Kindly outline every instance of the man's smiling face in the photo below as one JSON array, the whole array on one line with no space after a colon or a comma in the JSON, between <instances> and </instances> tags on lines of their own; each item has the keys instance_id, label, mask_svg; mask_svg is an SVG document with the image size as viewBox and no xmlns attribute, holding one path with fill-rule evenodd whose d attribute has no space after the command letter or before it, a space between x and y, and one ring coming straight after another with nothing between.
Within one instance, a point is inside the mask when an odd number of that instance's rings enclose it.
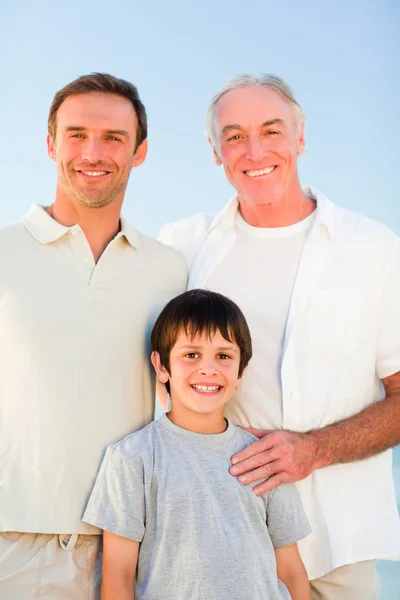
<instances>
[{"instance_id":1,"label":"man's smiling face","mask_svg":"<svg viewBox=\"0 0 400 600\"><path fill-rule=\"evenodd\" d=\"M60 191L83 206L91 208L100 208L108 205L115 199L124 194L132 167L140 164L145 160L147 141L143 142L136 152L137 118L133 105L128 99L114 94L95 92L71 95L62 103L57 113L56 139L48 137L48 149L50 158L57 162L58 184Z\"/></svg>"},{"instance_id":2,"label":"man's smiling face","mask_svg":"<svg viewBox=\"0 0 400 600\"><path fill-rule=\"evenodd\" d=\"M297 156L304 151L304 123L297 130L293 109L280 95L271 89L259 87L247 87L230 90L222 96L215 107L214 124L216 139L213 145L215 160L218 165L222 164L228 179L237 191L239 200L253 204L269 204L280 200L298 181Z\"/></svg>"}]
</instances>

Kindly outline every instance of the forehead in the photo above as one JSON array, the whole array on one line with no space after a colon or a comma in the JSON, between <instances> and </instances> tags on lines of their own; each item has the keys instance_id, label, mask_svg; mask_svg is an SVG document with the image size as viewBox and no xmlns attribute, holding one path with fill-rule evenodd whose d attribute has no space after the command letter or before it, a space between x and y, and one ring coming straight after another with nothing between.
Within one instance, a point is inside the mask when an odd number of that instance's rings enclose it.
<instances>
[{"instance_id":1,"label":"forehead","mask_svg":"<svg viewBox=\"0 0 400 600\"><path fill-rule=\"evenodd\" d=\"M229 91L222 96L218 102L215 109L215 124L217 131L222 129L227 125L237 124L244 128L255 125L259 125L267 121L278 118L286 122L293 122L293 110L283 98L278 93L271 89L256 87L248 87L246 88L239 88Z\"/></svg>"},{"instance_id":2,"label":"forehead","mask_svg":"<svg viewBox=\"0 0 400 600\"><path fill-rule=\"evenodd\" d=\"M219 330L216 330L210 337L206 331L201 334L197 334L193 337L189 334L188 336L182 328L178 333L175 344L175 347L192 346L211 346L216 348L223 347L229 347L236 348L237 346L234 341L230 342L224 338Z\"/></svg>"},{"instance_id":3,"label":"forehead","mask_svg":"<svg viewBox=\"0 0 400 600\"><path fill-rule=\"evenodd\" d=\"M106 130L119 129L125 129L129 131L136 131L137 123L137 117L132 103L126 98L113 94L93 92L92 93L76 94L67 97L58 110L57 115L57 128L62 128L68 126L75 125L80 127L102 129Z\"/></svg>"}]
</instances>

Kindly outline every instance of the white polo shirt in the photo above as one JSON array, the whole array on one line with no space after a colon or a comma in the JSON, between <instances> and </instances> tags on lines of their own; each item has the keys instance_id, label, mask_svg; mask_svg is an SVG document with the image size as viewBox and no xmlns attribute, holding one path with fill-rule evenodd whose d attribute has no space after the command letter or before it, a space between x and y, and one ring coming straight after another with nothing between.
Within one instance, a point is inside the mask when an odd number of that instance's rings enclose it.
<instances>
[{"instance_id":1,"label":"white polo shirt","mask_svg":"<svg viewBox=\"0 0 400 600\"><path fill-rule=\"evenodd\" d=\"M80 522L106 446L148 423L154 416L154 378L150 360L149 334L155 318L165 303L186 289L187 273L185 261L178 253L141 234L122 219L120 232L109 244L96 265L87 240L79 226L65 227L51 218L43 208L33 205L29 212L18 222L0 232L0 530L42 533L99 533L98 529Z\"/></svg>"},{"instance_id":2,"label":"white polo shirt","mask_svg":"<svg viewBox=\"0 0 400 600\"><path fill-rule=\"evenodd\" d=\"M324 426L357 413L365 407L384 398L384 389L380 379L400 371L400 240L395 234L381 224L334 205L329 200L312 188L304 188L305 193L317 201L314 221L302 251L288 310L281 360L282 406L280 427L295 431L306 431ZM366 460L316 470L306 479L297 484L304 506L312 526L312 534L298 544L310 578L316 578L342 565L370 559L388 558L400 555L400 526L392 474L392 452L387 451ZM216 270L235 246L237 202L236 197L217 215L201 214L165 227L160 235L161 241L179 250L187 259L190 269L189 288L208 287ZM267 394L263 404L258 400L250 401L248 392L244 403L240 388L226 412L234 422L259 428L271 428ZM248 380L245 387L249 391L253 380ZM240 286L240 273L236 274Z\"/></svg>"}]
</instances>

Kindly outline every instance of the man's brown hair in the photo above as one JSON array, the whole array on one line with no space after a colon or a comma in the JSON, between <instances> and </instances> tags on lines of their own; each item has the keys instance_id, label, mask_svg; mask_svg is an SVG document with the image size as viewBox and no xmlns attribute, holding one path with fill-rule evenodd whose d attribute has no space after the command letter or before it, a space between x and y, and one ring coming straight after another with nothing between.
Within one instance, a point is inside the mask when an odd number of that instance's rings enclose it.
<instances>
[{"instance_id":1,"label":"man's brown hair","mask_svg":"<svg viewBox=\"0 0 400 600\"><path fill-rule=\"evenodd\" d=\"M172 299L165 307L159 316L154 326L151 336L152 349L159 353L162 364L170 374L170 353L177 340L178 335L182 331L190 338L194 338L197 334L212 337L218 330L226 340L237 345L240 350L240 360L238 376L241 376L252 355L252 345L250 332L245 318L241 310L233 301L219 293L201 289L195 289L184 293Z\"/></svg>"},{"instance_id":2,"label":"man's brown hair","mask_svg":"<svg viewBox=\"0 0 400 600\"><path fill-rule=\"evenodd\" d=\"M147 138L147 119L145 107L141 101L136 87L128 81L116 77L109 74L96 72L88 75L81 76L70 83L56 93L51 105L48 118L48 131L51 137L55 140L56 134L56 120L58 110L63 102L71 95L98 92L113 94L126 98L132 103L137 117L138 122L136 148Z\"/></svg>"}]
</instances>

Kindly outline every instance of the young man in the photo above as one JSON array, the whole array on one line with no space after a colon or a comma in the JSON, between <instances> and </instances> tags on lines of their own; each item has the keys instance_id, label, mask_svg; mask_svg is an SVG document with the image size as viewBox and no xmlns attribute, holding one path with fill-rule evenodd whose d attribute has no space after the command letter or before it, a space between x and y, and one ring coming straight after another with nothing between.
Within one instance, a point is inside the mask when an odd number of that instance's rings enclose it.
<instances>
[{"instance_id":1,"label":"young man","mask_svg":"<svg viewBox=\"0 0 400 600\"><path fill-rule=\"evenodd\" d=\"M295 543L308 534L310 529L294 485L288 484L258 497L229 474L230 457L256 439L252 435L226 421L223 414L226 404L239 384L252 352L249 329L241 311L231 300L219 294L202 290L192 290L170 301L157 320L152 333L152 361L160 381L166 385L170 393L172 407L169 413L137 433L131 435L108 449L83 520L104 530L103 600L175 600L179 598L202 600L281 600L310 600L308 579Z\"/></svg>"},{"instance_id":2,"label":"young man","mask_svg":"<svg viewBox=\"0 0 400 600\"><path fill-rule=\"evenodd\" d=\"M100 530L82 523L82 516L105 446L152 421L154 408L154 373L147 355L151 326L164 304L186 288L186 267L181 256L137 231L120 214L131 169L144 163L147 147L147 116L135 85L110 75L94 73L71 82L56 94L49 112L48 152L57 165L58 178L54 202L46 207L34 205L22 219L0 233L0 599L23 600L34 596L46 600L93 600L99 598Z\"/></svg>"}]
</instances>

